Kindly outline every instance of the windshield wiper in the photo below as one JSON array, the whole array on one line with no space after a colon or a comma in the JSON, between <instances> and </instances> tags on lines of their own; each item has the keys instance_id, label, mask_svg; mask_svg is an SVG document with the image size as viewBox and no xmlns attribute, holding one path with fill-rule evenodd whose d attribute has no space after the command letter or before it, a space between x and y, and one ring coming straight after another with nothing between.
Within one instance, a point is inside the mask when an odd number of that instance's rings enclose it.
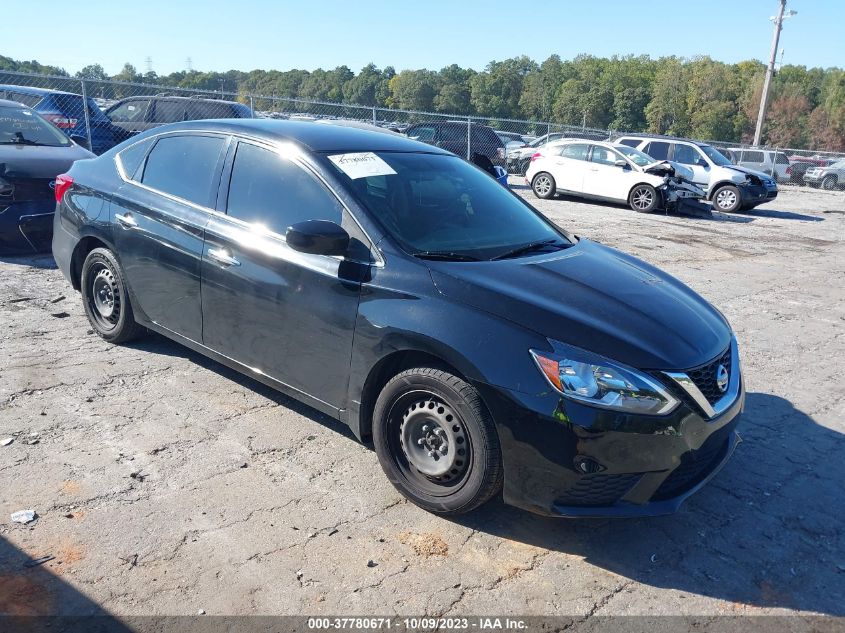
<instances>
[{"instance_id":1,"label":"windshield wiper","mask_svg":"<svg viewBox=\"0 0 845 633\"><path fill-rule=\"evenodd\" d=\"M571 244L557 243L560 238L552 238L544 240L529 243L513 249L504 253L491 258L491 261L511 258L534 251L543 249L550 246L554 246L561 249L566 248Z\"/></svg>"},{"instance_id":2,"label":"windshield wiper","mask_svg":"<svg viewBox=\"0 0 845 633\"><path fill-rule=\"evenodd\" d=\"M436 260L453 261L479 261L479 258L473 256L459 253L446 251L420 251L413 253L413 256L422 259Z\"/></svg>"}]
</instances>

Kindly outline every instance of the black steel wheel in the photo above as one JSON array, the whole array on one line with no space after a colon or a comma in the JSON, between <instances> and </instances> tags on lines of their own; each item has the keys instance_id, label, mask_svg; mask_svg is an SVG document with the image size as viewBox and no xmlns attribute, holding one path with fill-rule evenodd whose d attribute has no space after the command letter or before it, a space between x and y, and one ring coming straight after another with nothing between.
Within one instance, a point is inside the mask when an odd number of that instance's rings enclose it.
<instances>
[{"instance_id":1,"label":"black steel wheel","mask_svg":"<svg viewBox=\"0 0 845 633\"><path fill-rule=\"evenodd\" d=\"M90 252L83 263L80 284L85 312L95 332L109 342L120 343L128 341L142 333L145 329L136 323L127 291L122 270L114 254L106 248L96 248Z\"/></svg>"},{"instance_id":2,"label":"black steel wheel","mask_svg":"<svg viewBox=\"0 0 845 633\"><path fill-rule=\"evenodd\" d=\"M383 389L376 403L373 418L373 440L381 466L395 487L412 502L429 511L442 514L458 514L472 510L485 502L500 490L502 482L501 454L497 435L492 420L475 388L461 379L445 371L425 367L406 370L389 381Z\"/></svg>"},{"instance_id":3,"label":"black steel wheel","mask_svg":"<svg viewBox=\"0 0 845 633\"><path fill-rule=\"evenodd\" d=\"M661 198L659 192L651 185L643 183L635 186L631 191L629 198L629 204L634 211L645 213L649 213L655 210L659 206Z\"/></svg>"}]
</instances>

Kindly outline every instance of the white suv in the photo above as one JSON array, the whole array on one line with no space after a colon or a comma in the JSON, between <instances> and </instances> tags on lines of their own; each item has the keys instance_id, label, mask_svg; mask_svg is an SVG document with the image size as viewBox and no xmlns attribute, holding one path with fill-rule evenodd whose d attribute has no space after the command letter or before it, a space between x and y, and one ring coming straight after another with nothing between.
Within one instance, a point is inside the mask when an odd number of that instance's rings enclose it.
<instances>
[{"instance_id":1,"label":"white suv","mask_svg":"<svg viewBox=\"0 0 845 633\"><path fill-rule=\"evenodd\" d=\"M627 135L617 138L614 142L639 149L657 160L668 160L687 166L693 171L695 183L706 191L706 199L711 201L715 209L724 212L734 212L742 209L747 210L774 199L779 194L775 180L766 174L733 164L716 149L704 143L679 138L651 135Z\"/></svg>"},{"instance_id":2,"label":"white suv","mask_svg":"<svg viewBox=\"0 0 845 633\"><path fill-rule=\"evenodd\" d=\"M778 182L787 182L791 179L786 169L790 166L790 161L785 153L779 151L747 148L729 148L728 150L733 156L736 165L764 173L772 177Z\"/></svg>"}]
</instances>

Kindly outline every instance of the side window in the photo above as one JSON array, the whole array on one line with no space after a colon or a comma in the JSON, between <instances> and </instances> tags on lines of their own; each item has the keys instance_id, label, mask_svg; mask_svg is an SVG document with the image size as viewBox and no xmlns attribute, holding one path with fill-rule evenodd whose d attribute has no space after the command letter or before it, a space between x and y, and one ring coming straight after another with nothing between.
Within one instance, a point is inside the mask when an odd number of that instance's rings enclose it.
<instances>
[{"instance_id":1,"label":"side window","mask_svg":"<svg viewBox=\"0 0 845 633\"><path fill-rule=\"evenodd\" d=\"M764 156L762 151L755 151L743 150L742 155L742 162L751 163L764 163Z\"/></svg>"},{"instance_id":2,"label":"side window","mask_svg":"<svg viewBox=\"0 0 845 633\"><path fill-rule=\"evenodd\" d=\"M623 139L618 141L619 144L625 145L629 147L636 148L638 144L639 146L640 140L636 139Z\"/></svg>"},{"instance_id":3,"label":"side window","mask_svg":"<svg viewBox=\"0 0 845 633\"><path fill-rule=\"evenodd\" d=\"M606 165L614 165L616 161L623 158L612 149L599 146L593 146L593 149L591 157L591 162Z\"/></svg>"},{"instance_id":4,"label":"side window","mask_svg":"<svg viewBox=\"0 0 845 633\"><path fill-rule=\"evenodd\" d=\"M643 149L644 152L656 160L668 160L669 148L670 144L666 142L652 141L646 145Z\"/></svg>"},{"instance_id":5,"label":"side window","mask_svg":"<svg viewBox=\"0 0 845 633\"><path fill-rule=\"evenodd\" d=\"M697 150L692 146L681 144L675 144L674 155L674 161L686 165L696 165L699 159L701 158Z\"/></svg>"},{"instance_id":6,"label":"side window","mask_svg":"<svg viewBox=\"0 0 845 633\"><path fill-rule=\"evenodd\" d=\"M146 154L155 139L148 139L130 146L118 153L117 158L124 174L128 179L132 180L141 165Z\"/></svg>"},{"instance_id":7,"label":"side window","mask_svg":"<svg viewBox=\"0 0 845 633\"><path fill-rule=\"evenodd\" d=\"M209 206L211 186L219 156L224 143L223 139L218 137L191 135L189 136L170 136L159 139L147 157L141 182L152 188L203 206Z\"/></svg>"},{"instance_id":8,"label":"side window","mask_svg":"<svg viewBox=\"0 0 845 633\"><path fill-rule=\"evenodd\" d=\"M437 140L448 142L461 142L466 143L467 135L467 129L465 125L445 124L440 127L440 138ZM481 143L482 139L479 133L479 130L474 127L472 129L472 137L471 137L473 144Z\"/></svg>"},{"instance_id":9,"label":"side window","mask_svg":"<svg viewBox=\"0 0 845 633\"><path fill-rule=\"evenodd\" d=\"M108 117L115 122L138 122L143 121L149 104L149 100L131 100L119 105L108 113Z\"/></svg>"},{"instance_id":10,"label":"side window","mask_svg":"<svg viewBox=\"0 0 845 633\"><path fill-rule=\"evenodd\" d=\"M342 206L326 187L302 167L280 156L276 152L243 142L237 148L230 181L227 204L228 215L250 223L260 224L280 235L284 235L288 227L299 222L315 219L329 220L341 224L343 212Z\"/></svg>"},{"instance_id":11,"label":"side window","mask_svg":"<svg viewBox=\"0 0 845 633\"><path fill-rule=\"evenodd\" d=\"M156 123L169 123L183 121L185 116L185 106L184 102L178 101L162 101L160 100L155 102L155 108L153 120Z\"/></svg>"},{"instance_id":12,"label":"side window","mask_svg":"<svg viewBox=\"0 0 845 633\"><path fill-rule=\"evenodd\" d=\"M435 140L436 130L433 126L419 126L412 129L408 132L408 136L412 139L430 143Z\"/></svg>"},{"instance_id":13,"label":"side window","mask_svg":"<svg viewBox=\"0 0 845 633\"><path fill-rule=\"evenodd\" d=\"M189 102L187 106L187 120L196 120L220 118L232 118L233 116L231 105L223 103L201 102Z\"/></svg>"},{"instance_id":14,"label":"side window","mask_svg":"<svg viewBox=\"0 0 845 633\"><path fill-rule=\"evenodd\" d=\"M8 92L3 98L17 102L34 109L41 101L42 97L38 95L33 95L16 92Z\"/></svg>"},{"instance_id":15,"label":"side window","mask_svg":"<svg viewBox=\"0 0 845 633\"><path fill-rule=\"evenodd\" d=\"M587 144L576 143L572 144L564 145L560 153L561 156L570 159L586 161L589 147Z\"/></svg>"},{"instance_id":16,"label":"side window","mask_svg":"<svg viewBox=\"0 0 845 633\"><path fill-rule=\"evenodd\" d=\"M789 165L790 163L788 158L785 154L781 153L777 153L775 156L775 162L776 164L785 165Z\"/></svg>"}]
</instances>

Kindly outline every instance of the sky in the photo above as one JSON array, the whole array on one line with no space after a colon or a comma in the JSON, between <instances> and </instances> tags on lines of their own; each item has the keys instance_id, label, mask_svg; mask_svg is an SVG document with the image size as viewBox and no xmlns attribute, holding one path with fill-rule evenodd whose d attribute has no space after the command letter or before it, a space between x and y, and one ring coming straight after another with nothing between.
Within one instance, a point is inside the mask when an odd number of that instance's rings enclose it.
<instances>
[{"instance_id":1,"label":"sky","mask_svg":"<svg viewBox=\"0 0 845 633\"><path fill-rule=\"evenodd\" d=\"M312 69L345 65L356 72L371 61L380 67L439 69L453 63L480 70L489 62L524 54L540 62L555 53L568 60L581 53L603 56L636 54L692 56L705 55L726 62L769 58L773 24L767 19L777 13L778 0L509 0L389 0L141 0L120 3L113 0L84 0L74 5L72 23L60 18L68 3L49 0L36 2L40 16L36 37L26 24L34 13L31 0L3 0L4 25L0 55L59 66L72 73L90 63L100 63L109 74L116 74L127 61L145 73L149 57L158 75L186 69L188 57L194 70ZM786 21L780 43L784 64L845 68L845 0L789 0L788 7L799 13Z\"/></svg>"}]
</instances>

